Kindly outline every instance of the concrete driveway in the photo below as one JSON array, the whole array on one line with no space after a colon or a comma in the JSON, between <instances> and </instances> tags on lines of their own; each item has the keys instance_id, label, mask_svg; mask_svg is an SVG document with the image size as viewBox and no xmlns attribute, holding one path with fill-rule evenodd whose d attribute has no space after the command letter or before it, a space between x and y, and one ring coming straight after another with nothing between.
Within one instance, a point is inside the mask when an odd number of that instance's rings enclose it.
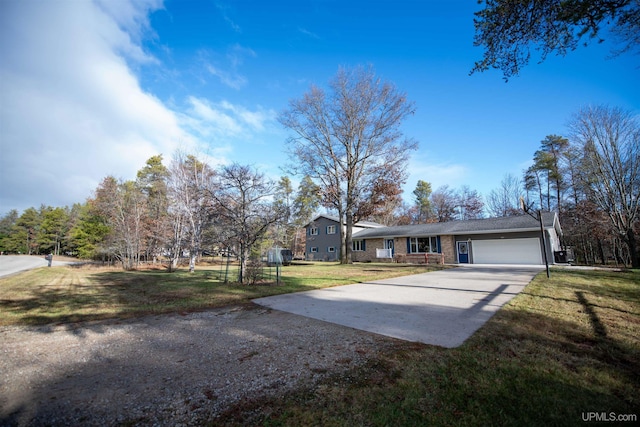
<instances>
[{"instance_id":1,"label":"concrete driveway","mask_svg":"<svg viewBox=\"0 0 640 427\"><path fill-rule=\"evenodd\" d=\"M451 269L371 282L255 299L255 303L266 307L401 339L451 348L459 346L488 320L498 310L522 290L544 266L470 265Z\"/></svg>"}]
</instances>

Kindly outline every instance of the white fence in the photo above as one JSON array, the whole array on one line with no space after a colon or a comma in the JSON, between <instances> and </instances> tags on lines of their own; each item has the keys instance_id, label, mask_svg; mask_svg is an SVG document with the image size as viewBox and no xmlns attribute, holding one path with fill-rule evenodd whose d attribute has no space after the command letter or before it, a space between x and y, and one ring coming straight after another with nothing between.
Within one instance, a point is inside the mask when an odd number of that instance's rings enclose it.
<instances>
[{"instance_id":1,"label":"white fence","mask_svg":"<svg viewBox=\"0 0 640 427\"><path fill-rule=\"evenodd\" d=\"M392 253L392 249L376 249L376 257L379 258L386 258L390 259L393 258Z\"/></svg>"}]
</instances>

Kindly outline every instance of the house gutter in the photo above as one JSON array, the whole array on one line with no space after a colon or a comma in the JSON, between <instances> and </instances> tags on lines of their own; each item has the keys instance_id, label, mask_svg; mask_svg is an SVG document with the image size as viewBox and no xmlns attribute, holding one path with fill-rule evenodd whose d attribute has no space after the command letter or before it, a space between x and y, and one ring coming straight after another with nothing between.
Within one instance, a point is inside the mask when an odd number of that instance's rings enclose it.
<instances>
[{"instance_id":1,"label":"house gutter","mask_svg":"<svg viewBox=\"0 0 640 427\"><path fill-rule=\"evenodd\" d=\"M408 235L404 234L396 235L377 235L373 234L364 236L362 237L368 239L377 238L385 238L389 239L393 238L414 237L424 237L448 235L456 236L465 235L497 234L503 233L526 232L534 232L539 231L539 227L533 227L531 228L508 229L475 231L469 231L443 232L437 233ZM369 230L362 230L353 234L353 238L359 238L358 233ZM553 226L545 226L544 229L553 229Z\"/></svg>"}]
</instances>

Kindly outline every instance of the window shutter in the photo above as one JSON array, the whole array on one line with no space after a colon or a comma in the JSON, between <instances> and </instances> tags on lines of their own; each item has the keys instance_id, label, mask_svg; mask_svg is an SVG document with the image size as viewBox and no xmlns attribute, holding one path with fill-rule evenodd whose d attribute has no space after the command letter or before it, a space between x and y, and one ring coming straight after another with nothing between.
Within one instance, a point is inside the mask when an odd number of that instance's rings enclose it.
<instances>
[{"instance_id":1,"label":"window shutter","mask_svg":"<svg viewBox=\"0 0 640 427\"><path fill-rule=\"evenodd\" d=\"M438 253L442 253L441 246L441 237L439 236L437 236L437 251Z\"/></svg>"},{"instance_id":2,"label":"window shutter","mask_svg":"<svg viewBox=\"0 0 640 427\"><path fill-rule=\"evenodd\" d=\"M411 253L411 238L409 237L408 236L406 241L407 245L407 252L406 252L407 254Z\"/></svg>"},{"instance_id":3,"label":"window shutter","mask_svg":"<svg viewBox=\"0 0 640 427\"><path fill-rule=\"evenodd\" d=\"M361 244L362 250L362 251L366 251L366 240L363 239Z\"/></svg>"}]
</instances>

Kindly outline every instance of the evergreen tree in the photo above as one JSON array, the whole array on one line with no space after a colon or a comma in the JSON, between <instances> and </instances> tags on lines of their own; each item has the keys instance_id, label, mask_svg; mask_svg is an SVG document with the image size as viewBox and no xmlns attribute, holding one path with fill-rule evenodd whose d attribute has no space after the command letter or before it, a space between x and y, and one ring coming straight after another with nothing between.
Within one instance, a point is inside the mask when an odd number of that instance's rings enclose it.
<instances>
[{"instance_id":1,"label":"evergreen tree","mask_svg":"<svg viewBox=\"0 0 640 427\"><path fill-rule=\"evenodd\" d=\"M314 183L310 176L306 175L299 184L297 194L293 203L293 208L294 222L298 228L302 228L313 219L313 217L317 212L321 204L320 187Z\"/></svg>"},{"instance_id":2,"label":"evergreen tree","mask_svg":"<svg viewBox=\"0 0 640 427\"><path fill-rule=\"evenodd\" d=\"M19 215L17 210L13 209L3 216L0 220L0 252L8 252L10 243L9 242L13 228L18 219Z\"/></svg>"},{"instance_id":3,"label":"evergreen tree","mask_svg":"<svg viewBox=\"0 0 640 427\"><path fill-rule=\"evenodd\" d=\"M35 208L31 207L24 211L20 217L16 221L11 229L9 237L5 239L7 251L30 255L39 253L38 241L37 240L40 229L41 221L39 212Z\"/></svg>"},{"instance_id":4,"label":"evergreen tree","mask_svg":"<svg viewBox=\"0 0 640 427\"><path fill-rule=\"evenodd\" d=\"M152 259L156 260L162 253L164 248L169 240L169 218L168 213L169 203L167 182L169 177L169 171L162 163L162 155L156 155L148 159L145 166L137 172L137 177L136 184L146 197L146 212L144 218L144 236L143 249L146 259Z\"/></svg>"},{"instance_id":5,"label":"evergreen tree","mask_svg":"<svg viewBox=\"0 0 640 427\"><path fill-rule=\"evenodd\" d=\"M42 208L40 213L41 223L38 238L38 245L41 253L51 253L55 255L60 255L63 247L67 245L66 238L69 228L69 213L67 209L58 207L54 208L50 207Z\"/></svg>"},{"instance_id":6,"label":"evergreen tree","mask_svg":"<svg viewBox=\"0 0 640 427\"><path fill-rule=\"evenodd\" d=\"M96 259L102 256L107 256L108 252L105 246L106 238L110 233L111 230L105 218L99 213L94 200L90 199L85 204L80 206L77 220L70 233L72 247L79 258L84 259Z\"/></svg>"},{"instance_id":7,"label":"evergreen tree","mask_svg":"<svg viewBox=\"0 0 640 427\"><path fill-rule=\"evenodd\" d=\"M428 221L434 217L433 207L431 201L432 188L430 183L422 180L419 180L413 193L415 197L415 204L418 210L418 215L417 222L419 223Z\"/></svg>"}]
</instances>

